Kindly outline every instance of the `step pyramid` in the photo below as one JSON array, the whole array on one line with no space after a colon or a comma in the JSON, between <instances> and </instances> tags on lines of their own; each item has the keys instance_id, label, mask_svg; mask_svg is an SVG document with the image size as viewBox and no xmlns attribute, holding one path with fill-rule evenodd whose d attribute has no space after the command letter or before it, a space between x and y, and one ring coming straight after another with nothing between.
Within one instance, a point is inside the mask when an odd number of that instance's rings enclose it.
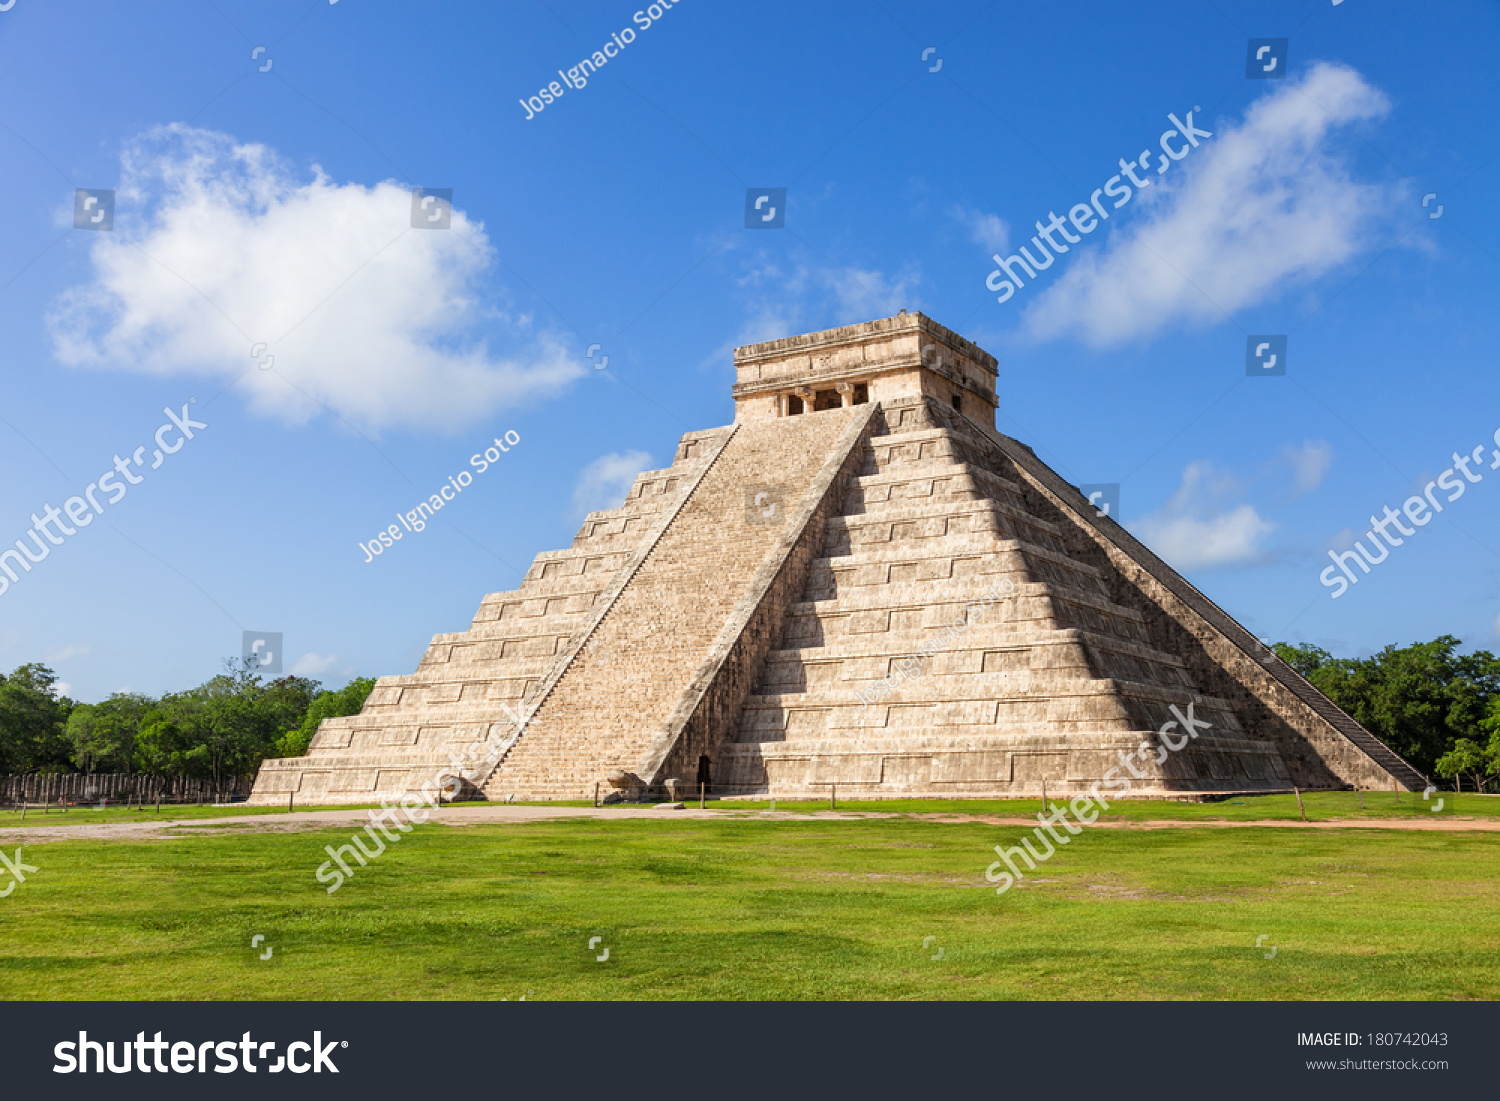
<instances>
[{"instance_id":1,"label":"step pyramid","mask_svg":"<svg viewBox=\"0 0 1500 1101\"><path fill-rule=\"evenodd\" d=\"M380 678L361 715L324 721L306 757L264 762L251 802L362 803L398 798L433 784L467 798L577 799L705 789L718 796L989 797L1082 792L1108 775L1129 777L1132 795L1185 797L1298 789L1424 787L1424 779L1027 449L994 429L996 360L921 313L738 348L735 424L683 436L672 467L639 475L621 508L589 514L570 550L538 555L519 590L486 595L468 632L436 636L415 674Z\"/></svg>"}]
</instances>

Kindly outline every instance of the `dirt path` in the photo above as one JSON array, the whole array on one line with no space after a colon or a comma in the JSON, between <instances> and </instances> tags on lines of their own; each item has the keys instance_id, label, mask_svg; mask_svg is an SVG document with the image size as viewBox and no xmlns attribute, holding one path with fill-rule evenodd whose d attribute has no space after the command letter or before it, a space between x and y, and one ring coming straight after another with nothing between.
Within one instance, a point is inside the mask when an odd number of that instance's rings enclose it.
<instances>
[{"instance_id":1,"label":"dirt path","mask_svg":"<svg viewBox=\"0 0 1500 1101\"><path fill-rule=\"evenodd\" d=\"M341 825L362 826L369 823L369 809L349 810L332 809L275 814L226 816L213 818L171 819L164 817L160 821L83 823L7 829L0 825L0 842L59 840L132 840L185 834L181 831L226 832L290 832ZM429 811L429 822L455 826L507 823L517 824L576 817L599 818L628 818L713 817L719 812L690 810L659 810L649 807L611 808L520 806L491 806L451 808Z\"/></svg>"},{"instance_id":2,"label":"dirt path","mask_svg":"<svg viewBox=\"0 0 1500 1101\"><path fill-rule=\"evenodd\" d=\"M1037 825L1035 817L968 815L950 813L915 814L890 812L821 812L813 813L681 809L668 810L645 807L594 808L590 807L498 806L451 808L430 812L430 821L451 826L530 823L571 818L610 819L698 819L773 818L789 821L818 821L905 817L944 823L977 823L1027 828ZM149 840L228 832L296 832L333 826L362 826L369 823L369 810L334 810L258 815L243 815L206 819L170 819L136 822L90 823L86 822L7 829L0 826L0 843L9 844L72 840ZM1448 832L1465 831L1500 832L1500 820L1463 819L1435 816L1429 819L1343 819L1308 823L1292 820L1099 820L1095 828L1150 830L1200 828L1375 829Z\"/></svg>"}]
</instances>

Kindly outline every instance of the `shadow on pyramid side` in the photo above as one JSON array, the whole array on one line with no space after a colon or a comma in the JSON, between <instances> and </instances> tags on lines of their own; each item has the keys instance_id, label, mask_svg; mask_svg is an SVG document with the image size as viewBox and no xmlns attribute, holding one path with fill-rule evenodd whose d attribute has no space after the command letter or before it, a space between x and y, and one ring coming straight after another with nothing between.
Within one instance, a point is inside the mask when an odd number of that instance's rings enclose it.
<instances>
[{"instance_id":1,"label":"shadow on pyramid side","mask_svg":"<svg viewBox=\"0 0 1500 1101\"><path fill-rule=\"evenodd\" d=\"M1079 794L1107 776L1129 778L1131 796L1184 797L1349 787L1422 790L1423 778L1019 443L994 431L996 360L920 313L737 349L736 423L683 437L671 468L640 474L621 508L589 514L570 550L540 554L518 590L487 595L467 632L436 635L415 674L380 678L361 715L324 721L305 757L264 762L251 803L371 803L441 786L457 798L590 799L600 790L614 799L706 789L716 796L826 797L835 785L845 798L983 798Z\"/></svg>"}]
</instances>

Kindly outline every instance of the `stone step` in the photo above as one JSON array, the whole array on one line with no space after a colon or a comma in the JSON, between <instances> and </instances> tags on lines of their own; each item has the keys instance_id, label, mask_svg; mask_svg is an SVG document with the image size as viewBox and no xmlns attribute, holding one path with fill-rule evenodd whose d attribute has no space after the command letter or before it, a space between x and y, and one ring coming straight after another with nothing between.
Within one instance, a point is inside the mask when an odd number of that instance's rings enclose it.
<instances>
[{"instance_id":1,"label":"stone step","mask_svg":"<svg viewBox=\"0 0 1500 1101\"><path fill-rule=\"evenodd\" d=\"M937 650L923 663L929 671L944 673L1030 672L1054 678L1070 668L1079 674L1156 684L1169 688L1192 688L1190 677L1181 658L1099 633L1071 629L1050 631L1019 631L1002 642L967 636ZM852 683L889 676L906 662L927 652L909 638L874 634L842 640L837 648L817 647L771 650L767 655L754 694L771 695L781 691L807 691L807 686Z\"/></svg>"},{"instance_id":2,"label":"stone step","mask_svg":"<svg viewBox=\"0 0 1500 1101\"><path fill-rule=\"evenodd\" d=\"M860 571L865 568L895 563L966 562L976 572L1000 572L1023 568L1036 572L1039 568L1056 567L1045 579L1081 578L1096 581L1105 575L1098 567L1071 557L1065 553L1020 538L1001 536L991 532L951 533L943 540L924 540L911 544L884 542L853 547L836 554L827 554L814 560L813 570ZM926 576L943 577L950 574L942 571ZM1006 565L989 568L986 564L999 562ZM1074 580L1073 587L1086 587L1083 582Z\"/></svg>"},{"instance_id":3,"label":"stone step","mask_svg":"<svg viewBox=\"0 0 1500 1101\"><path fill-rule=\"evenodd\" d=\"M589 643L604 650L630 650L631 659L625 668L600 669L593 661L573 659L484 790L584 790L613 769L633 771L680 701L763 562L780 546L822 463L855 414L849 410L832 410L782 423L740 425L592 633Z\"/></svg>"},{"instance_id":4,"label":"stone step","mask_svg":"<svg viewBox=\"0 0 1500 1101\"><path fill-rule=\"evenodd\" d=\"M491 730L507 731L515 724L500 705L518 712L522 697L542 681L583 628L655 517L680 499L686 485L702 472L708 444L723 438L728 428L685 434L672 467L638 475L621 509L589 515L570 549L539 553L518 589L485 595L468 631L435 635L415 674L380 678L361 715L324 721L307 757L273 764L264 772L278 784L297 783L296 775L308 774L313 788L332 802L367 802L406 771L434 772L449 766L449 751L462 752L481 746ZM333 759L361 761L357 771L342 770L342 780L354 786L324 790ZM627 652L591 653L598 666L627 662Z\"/></svg>"},{"instance_id":5,"label":"stone step","mask_svg":"<svg viewBox=\"0 0 1500 1101\"><path fill-rule=\"evenodd\" d=\"M938 502L986 497L1012 507L1024 509L1023 487L1018 483L965 461L933 459L888 467L876 473L861 475L845 496L846 511L857 512L883 505L895 507L907 502Z\"/></svg>"}]
</instances>

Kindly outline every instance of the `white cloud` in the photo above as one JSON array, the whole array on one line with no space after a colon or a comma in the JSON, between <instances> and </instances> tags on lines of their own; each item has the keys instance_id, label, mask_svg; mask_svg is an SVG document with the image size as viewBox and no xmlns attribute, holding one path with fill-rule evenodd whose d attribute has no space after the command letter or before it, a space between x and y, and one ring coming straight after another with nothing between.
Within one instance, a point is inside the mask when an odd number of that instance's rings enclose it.
<instances>
[{"instance_id":1,"label":"white cloud","mask_svg":"<svg viewBox=\"0 0 1500 1101\"><path fill-rule=\"evenodd\" d=\"M1253 104L1238 127L1222 122L1171 176L1149 175L1153 186L1143 189L1119 215L1136 219L1121 223L1104 249L1069 258L1070 266L1025 312L1025 329L1036 338L1076 335L1093 347L1107 347L1146 337L1177 323L1210 323L1330 271L1371 247L1405 192L1404 186L1356 182L1350 165L1328 146L1335 136L1357 122L1379 117L1390 109L1386 97L1348 67L1319 62L1300 80L1289 80Z\"/></svg>"},{"instance_id":2,"label":"white cloud","mask_svg":"<svg viewBox=\"0 0 1500 1101\"><path fill-rule=\"evenodd\" d=\"M734 336L710 354L703 365L720 368L732 358L733 347L872 320L918 308L916 289L922 281L920 270L911 265L895 276L871 269L796 261L787 265L770 259L748 267L736 280L747 318Z\"/></svg>"},{"instance_id":3,"label":"white cloud","mask_svg":"<svg viewBox=\"0 0 1500 1101\"><path fill-rule=\"evenodd\" d=\"M1244 564L1255 560L1263 554L1262 542L1277 526L1261 517L1248 502L1230 506L1225 499L1239 491L1236 479L1215 472L1208 462L1188 464L1180 486L1161 510L1129 525L1134 534L1176 569L1189 571Z\"/></svg>"},{"instance_id":4,"label":"white cloud","mask_svg":"<svg viewBox=\"0 0 1500 1101\"><path fill-rule=\"evenodd\" d=\"M61 698L70 696L72 691L72 685L68 682L59 680L54 683L53 688L53 693L56 698Z\"/></svg>"},{"instance_id":5,"label":"white cloud","mask_svg":"<svg viewBox=\"0 0 1500 1101\"><path fill-rule=\"evenodd\" d=\"M959 205L953 208L950 213L966 227L972 240L988 252L1007 252L1010 247L1010 227L996 214L986 213Z\"/></svg>"},{"instance_id":6,"label":"white cloud","mask_svg":"<svg viewBox=\"0 0 1500 1101\"><path fill-rule=\"evenodd\" d=\"M799 263L786 265L770 260L744 272L736 280L747 318L734 337L715 353L714 362L723 363L722 356L736 346L867 321L896 314L902 308L912 308L913 289L921 277L910 271L891 277L873 269Z\"/></svg>"},{"instance_id":7,"label":"white cloud","mask_svg":"<svg viewBox=\"0 0 1500 1101\"><path fill-rule=\"evenodd\" d=\"M652 468L653 456L643 451L630 451L625 453L612 453L604 455L585 466L580 473L572 497L574 509L580 516L589 512L619 508L638 473Z\"/></svg>"},{"instance_id":8,"label":"white cloud","mask_svg":"<svg viewBox=\"0 0 1500 1101\"><path fill-rule=\"evenodd\" d=\"M1334 534L1329 540L1329 545L1334 551L1342 552L1351 548L1356 541L1365 537L1366 533L1359 532L1354 529L1346 527Z\"/></svg>"},{"instance_id":9,"label":"white cloud","mask_svg":"<svg viewBox=\"0 0 1500 1101\"><path fill-rule=\"evenodd\" d=\"M256 410L296 422L319 413L315 398L355 423L375 428L397 425L455 428L529 397L551 394L585 372L556 338L482 304L481 278L494 257L483 227L455 208L450 230L412 229L410 191L393 182L336 184L315 167L310 182L299 177L265 145L239 144L226 135L176 124L154 130L123 151L114 233L91 234L93 279L61 295L48 315L57 358L69 365L234 379L250 371L239 386ZM522 350L503 355L492 351L482 324ZM275 359L272 369L256 370L251 347L262 341Z\"/></svg>"},{"instance_id":10,"label":"white cloud","mask_svg":"<svg viewBox=\"0 0 1500 1101\"><path fill-rule=\"evenodd\" d=\"M86 656L91 653L91 648L88 644L78 643L71 643L46 653L44 660L48 663L61 662L77 657Z\"/></svg>"},{"instance_id":11,"label":"white cloud","mask_svg":"<svg viewBox=\"0 0 1500 1101\"><path fill-rule=\"evenodd\" d=\"M1283 446L1279 458L1293 469L1294 492L1300 495L1311 492L1320 486L1331 466L1333 455L1333 447L1329 442L1308 440L1299 447L1291 445Z\"/></svg>"},{"instance_id":12,"label":"white cloud","mask_svg":"<svg viewBox=\"0 0 1500 1101\"><path fill-rule=\"evenodd\" d=\"M301 656L290 668L288 672L291 676L314 677L322 676L332 672L338 672L344 675L352 675L353 669L347 665L340 667L336 653L323 656L310 652Z\"/></svg>"},{"instance_id":13,"label":"white cloud","mask_svg":"<svg viewBox=\"0 0 1500 1101\"><path fill-rule=\"evenodd\" d=\"M819 268L811 272L812 278L826 286L841 317L848 319L837 324L851 324L891 315L906 307L914 285L921 279L910 270L899 276L888 277L878 271L850 266L839 268Z\"/></svg>"},{"instance_id":14,"label":"white cloud","mask_svg":"<svg viewBox=\"0 0 1500 1101\"><path fill-rule=\"evenodd\" d=\"M1497 615L1493 625L1493 630L1496 635L1500 635L1500 614Z\"/></svg>"},{"instance_id":15,"label":"white cloud","mask_svg":"<svg viewBox=\"0 0 1500 1101\"><path fill-rule=\"evenodd\" d=\"M1275 525L1261 518L1250 504L1243 504L1221 514L1204 518L1185 516L1157 516L1140 522L1138 535L1175 568L1182 570L1204 569L1243 564L1254 560L1261 554L1260 539L1274 530Z\"/></svg>"}]
</instances>

